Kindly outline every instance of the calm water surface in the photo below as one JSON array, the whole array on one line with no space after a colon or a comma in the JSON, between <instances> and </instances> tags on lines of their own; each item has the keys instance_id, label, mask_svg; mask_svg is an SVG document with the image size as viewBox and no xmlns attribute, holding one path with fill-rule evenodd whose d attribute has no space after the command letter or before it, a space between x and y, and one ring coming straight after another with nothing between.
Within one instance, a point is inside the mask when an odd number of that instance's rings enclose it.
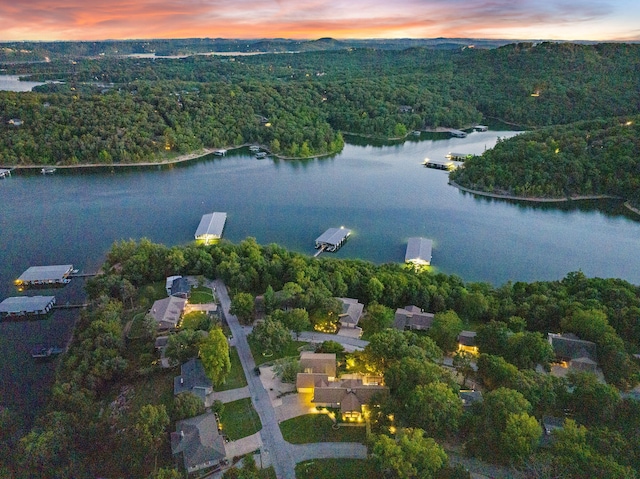
<instances>
[{"instance_id":1,"label":"calm water surface","mask_svg":"<svg viewBox=\"0 0 640 479\"><path fill-rule=\"evenodd\" d=\"M235 243L251 235L261 244L276 242L291 250L313 255L313 242L326 228L344 226L353 230L353 236L335 256L370 260L378 263L403 261L407 238L420 235L434 240L433 263L436 270L461 276L466 281L485 281L498 285L508 281L554 280L580 268L587 276L619 277L640 285L640 221L617 202L580 202L553 206L479 198L447 185L448 173L422 167L424 157L441 158L449 151L479 153L495 144L497 137L508 137L517 133L491 131L471 134L465 139L416 140L394 145L349 144L336 157L302 161L255 160L246 149L229 152L226 158L212 157L180 166L119 171L70 172L59 170L53 175L22 174L0 181L0 244L3 250L0 265L0 299L16 294L11 281L30 265L70 263L87 272L98 268L111 244L120 239L145 237L170 245L191 242L202 214L218 210L229 213L223 237ZM43 404L54 364L34 364L28 353L36 342L62 342L70 333L73 314L57 311L51 319L37 322L0 324L0 352L2 359L0 402L35 412ZM75 279L69 287L54 292L61 303L81 297L82 281Z\"/></svg>"},{"instance_id":2,"label":"calm water surface","mask_svg":"<svg viewBox=\"0 0 640 479\"><path fill-rule=\"evenodd\" d=\"M0 75L0 91L9 91L20 92L31 91L33 87L46 84L42 82L26 81L19 81L19 75Z\"/></svg>"}]
</instances>

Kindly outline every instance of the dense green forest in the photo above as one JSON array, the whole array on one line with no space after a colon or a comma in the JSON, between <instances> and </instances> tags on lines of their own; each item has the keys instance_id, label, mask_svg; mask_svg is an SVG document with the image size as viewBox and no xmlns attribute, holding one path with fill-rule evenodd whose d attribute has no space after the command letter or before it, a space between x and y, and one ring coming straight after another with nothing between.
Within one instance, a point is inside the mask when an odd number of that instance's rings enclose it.
<instances>
[{"instance_id":1,"label":"dense green forest","mask_svg":"<svg viewBox=\"0 0 640 479\"><path fill-rule=\"evenodd\" d=\"M624 389L638 383L638 366L631 354L640 351L640 288L621 280L588 278L578 271L557 282L507 283L497 288L485 283L465 283L456 276L419 271L396 264L377 265L357 260L313 259L274 245L260 246L251 237L237 245L228 243L166 247L147 240L114 243L103 268L106 273L88 281L87 290L91 306L77 324L72 345L62 360L48 409L21 440L16 434L18 421L3 409L1 447L16 452L2 455L0 470L15 477L91 477L108 472L125 477L149 477L156 454L159 466L171 467L167 430L170 421L180 417L182 407L171 398L153 393L166 377L155 364L153 331L125 340L124 326L132 316L146 310L154 298L154 281L163 286L165 275L177 273L223 278L234 295L232 306L241 311L240 298L249 297L249 317L255 295L263 294L270 312L267 321L293 320L294 312L303 312L306 328L325 320L336 296L354 297L365 303L368 312L363 324L371 344L353 356L355 365L382 374L392 393L371 416L378 460L384 456L385 436L390 431L389 414L396 415L396 426L422 429L427 436L461 443L471 455L516 467L521 477L598 477L633 478L640 465L640 401L623 397L617 387L599 382L588 372L557 379L531 369L550 360L549 344L543 339L546 332L572 332L597 343L599 362L609 383ZM462 412L453 377L437 363L462 327L475 327L480 351L477 374L469 369L468 358L455 356L454 365L466 376L472 376L485 387L485 402ZM393 309L412 304L437 314L428 336L388 329ZM538 422L544 414L572 419L550 444L537 445L541 432ZM176 335L190 341L188 331ZM156 433L140 435L151 428ZM289 313L277 310L286 305Z\"/></svg>"},{"instance_id":2,"label":"dense green forest","mask_svg":"<svg viewBox=\"0 0 640 479\"><path fill-rule=\"evenodd\" d=\"M526 197L540 197L563 198L584 195L606 195L624 198L636 205L640 204L640 115L601 120L573 123L569 125L550 127L523 134L497 144L495 148L465 162L464 167L451 174L451 179L462 186L481 191Z\"/></svg>"},{"instance_id":3,"label":"dense green forest","mask_svg":"<svg viewBox=\"0 0 640 479\"><path fill-rule=\"evenodd\" d=\"M340 131L384 138L404 136L413 130L442 126L460 128L479 123L484 116L532 127L636 114L640 100L640 46L621 44L580 45L576 44L526 43L486 50L475 48L437 49L421 47L395 51L365 48L224 58L201 56L173 59L145 59L108 56L27 64L3 64L5 71L41 80L60 80L27 93L0 92L0 162L4 164L62 164L155 161L187 152L256 142L285 157L304 157L340 151L343 142ZM20 127L8 123L10 119L22 120Z\"/></svg>"}]
</instances>

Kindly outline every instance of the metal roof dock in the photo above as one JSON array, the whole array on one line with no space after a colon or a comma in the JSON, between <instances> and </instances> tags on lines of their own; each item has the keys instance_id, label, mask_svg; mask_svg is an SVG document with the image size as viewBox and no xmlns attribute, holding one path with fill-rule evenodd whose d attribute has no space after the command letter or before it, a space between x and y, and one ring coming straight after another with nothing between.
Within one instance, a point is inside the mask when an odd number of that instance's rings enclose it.
<instances>
[{"instance_id":1,"label":"metal roof dock","mask_svg":"<svg viewBox=\"0 0 640 479\"><path fill-rule=\"evenodd\" d=\"M432 257L432 240L419 237L415 237L413 238L409 238L406 250L405 258L405 262L414 264L415 266L430 265Z\"/></svg>"},{"instance_id":2,"label":"metal roof dock","mask_svg":"<svg viewBox=\"0 0 640 479\"><path fill-rule=\"evenodd\" d=\"M55 302L55 296L20 296L18 297L9 297L0 303L0 316L10 317L36 315L42 315L46 314L52 309Z\"/></svg>"},{"instance_id":3,"label":"metal roof dock","mask_svg":"<svg viewBox=\"0 0 640 479\"><path fill-rule=\"evenodd\" d=\"M456 164L452 161L447 159L443 160L433 159L426 158L423 163L424 166L431 168L439 169L444 170L452 170L456 168Z\"/></svg>"},{"instance_id":4,"label":"metal roof dock","mask_svg":"<svg viewBox=\"0 0 640 479\"><path fill-rule=\"evenodd\" d=\"M330 228L315 240L315 248L331 252L337 251L344 243L351 233L351 230L341 227L339 228Z\"/></svg>"},{"instance_id":5,"label":"metal roof dock","mask_svg":"<svg viewBox=\"0 0 640 479\"><path fill-rule=\"evenodd\" d=\"M195 240L202 240L206 243L213 240L220 239L227 219L227 213L221 212L214 212L202 216L200 223L196 231L195 236Z\"/></svg>"},{"instance_id":6,"label":"metal roof dock","mask_svg":"<svg viewBox=\"0 0 640 479\"><path fill-rule=\"evenodd\" d=\"M69 276L73 271L73 265L68 264L66 265L34 266L27 269L14 283L18 286L66 284L70 282Z\"/></svg>"}]
</instances>

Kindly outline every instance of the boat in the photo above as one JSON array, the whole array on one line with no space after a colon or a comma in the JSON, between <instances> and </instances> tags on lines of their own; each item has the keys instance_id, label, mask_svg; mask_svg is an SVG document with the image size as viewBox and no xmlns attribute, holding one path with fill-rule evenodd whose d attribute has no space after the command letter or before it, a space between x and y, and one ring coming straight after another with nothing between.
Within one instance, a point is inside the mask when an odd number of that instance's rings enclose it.
<instances>
[{"instance_id":1,"label":"boat","mask_svg":"<svg viewBox=\"0 0 640 479\"><path fill-rule=\"evenodd\" d=\"M251 152L258 152L260 149L260 147L256 145L252 145L248 147Z\"/></svg>"},{"instance_id":2,"label":"boat","mask_svg":"<svg viewBox=\"0 0 640 479\"><path fill-rule=\"evenodd\" d=\"M257 159L263 159L267 157L267 153L265 152L259 152L255 154L255 155Z\"/></svg>"},{"instance_id":3,"label":"boat","mask_svg":"<svg viewBox=\"0 0 640 479\"><path fill-rule=\"evenodd\" d=\"M32 349L31 354L32 358L37 359L44 359L62 353L64 349L56 346L52 346L38 345Z\"/></svg>"},{"instance_id":4,"label":"boat","mask_svg":"<svg viewBox=\"0 0 640 479\"><path fill-rule=\"evenodd\" d=\"M56 172L56 168L42 168L41 170L41 174L45 175L48 174L52 174Z\"/></svg>"}]
</instances>

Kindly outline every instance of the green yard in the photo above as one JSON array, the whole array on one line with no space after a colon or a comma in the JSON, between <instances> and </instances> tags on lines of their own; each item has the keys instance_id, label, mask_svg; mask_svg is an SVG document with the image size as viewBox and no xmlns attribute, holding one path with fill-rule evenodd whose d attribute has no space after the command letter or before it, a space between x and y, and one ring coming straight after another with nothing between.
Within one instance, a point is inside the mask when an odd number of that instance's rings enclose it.
<instances>
[{"instance_id":1,"label":"green yard","mask_svg":"<svg viewBox=\"0 0 640 479\"><path fill-rule=\"evenodd\" d=\"M239 356L235 347L231 347L229 351L230 354L231 368L229 375L224 383L216 386L214 390L218 392L223 391L240 388L247 386L246 378L240 360Z\"/></svg>"},{"instance_id":2,"label":"green yard","mask_svg":"<svg viewBox=\"0 0 640 479\"><path fill-rule=\"evenodd\" d=\"M261 430L262 426L257 412L253 409L250 398L246 398L224 404L224 410L220 416L222 428L222 433L226 435L231 441L240 439L251 435Z\"/></svg>"},{"instance_id":3,"label":"green yard","mask_svg":"<svg viewBox=\"0 0 640 479\"><path fill-rule=\"evenodd\" d=\"M300 355L300 348L307 346L308 343L301 341L291 341L286 347L281 349L282 350L267 352L268 356L264 356L264 352L260 346L249 337L248 340L250 348L256 364L258 366L271 361L285 357L294 357L298 358Z\"/></svg>"},{"instance_id":4,"label":"green yard","mask_svg":"<svg viewBox=\"0 0 640 479\"><path fill-rule=\"evenodd\" d=\"M215 302L215 297L211 288L201 286L199 287L193 287L191 290L191 294L188 301L192 304L200 304L211 303Z\"/></svg>"},{"instance_id":5,"label":"green yard","mask_svg":"<svg viewBox=\"0 0 640 479\"><path fill-rule=\"evenodd\" d=\"M295 466L296 477L308 479L340 479L344 478L355 479L373 479L381 476L371 461L362 459L317 459L299 463Z\"/></svg>"},{"instance_id":6,"label":"green yard","mask_svg":"<svg viewBox=\"0 0 640 479\"><path fill-rule=\"evenodd\" d=\"M355 442L364 443L366 434L365 427L342 426L337 429L332 429L333 421L325 414L309 414L287 420L281 423L280 426L284 439L289 442L295 444L302 444L320 442Z\"/></svg>"}]
</instances>

